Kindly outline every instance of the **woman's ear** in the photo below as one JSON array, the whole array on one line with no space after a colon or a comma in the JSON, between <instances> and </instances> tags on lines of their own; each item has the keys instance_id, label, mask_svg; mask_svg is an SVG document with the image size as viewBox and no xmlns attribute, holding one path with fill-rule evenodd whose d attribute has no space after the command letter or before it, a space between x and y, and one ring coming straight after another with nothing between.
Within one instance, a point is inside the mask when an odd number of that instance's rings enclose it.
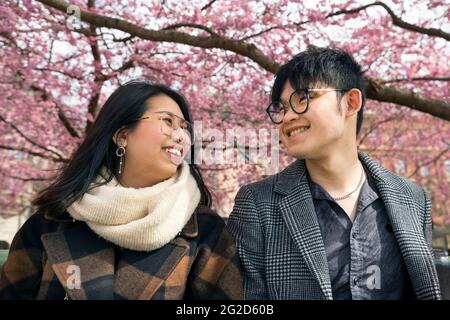
<instances>
[{"instance_id":1,"label":"woman's ear","mask_svg":"<svg viewBox=\"0 0 450 320\"><path fill-rule=\"evenodd\" d=\"M116 131L113 136L113 138L112 138L115 144L120 147L125 147L126 149L127 144L127 140L128 130L124 127L122 127Z\"/></svg>"},{"instance_id":2,"label":"woman's ear","mask_svg":"<svg viewBox=\"0 0 450 320\"><path fill-rule=\"evenodd\" d=\"M353 88L347 92L347 105L346 116L352 116L358 113L362 106L362 94L360 90L355 88Z\"/></svg>"}]
</instances>

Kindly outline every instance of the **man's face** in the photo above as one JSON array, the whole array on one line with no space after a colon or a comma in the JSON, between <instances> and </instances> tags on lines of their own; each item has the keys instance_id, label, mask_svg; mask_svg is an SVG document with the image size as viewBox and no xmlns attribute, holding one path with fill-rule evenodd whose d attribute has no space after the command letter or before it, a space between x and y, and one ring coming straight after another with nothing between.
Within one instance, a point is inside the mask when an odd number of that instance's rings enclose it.
<instances>
[{"instance_id":1,"label":"man's face","mask_svg":"<svg viewBox=\"0 0 450 320\"><path fill-rule=\"evenodd\" d=\"M296 114L290 107L286 113L281 124L278 124L281 140L286 149L288 154L298 159L316 159L322 157L331 152L333 146L343 139L345 126L345 115L339 111L339 102L335 91L323 91L319 92L310 92L309 106L307 112L300 114ZM294 90L288 80L283 89L280 99L285 106L289 106L289 99ZM301 103L298 99L291 99L292 104ZM328 88L325 86L315 85L314 88Z\"/></svg>"}]
</instances>

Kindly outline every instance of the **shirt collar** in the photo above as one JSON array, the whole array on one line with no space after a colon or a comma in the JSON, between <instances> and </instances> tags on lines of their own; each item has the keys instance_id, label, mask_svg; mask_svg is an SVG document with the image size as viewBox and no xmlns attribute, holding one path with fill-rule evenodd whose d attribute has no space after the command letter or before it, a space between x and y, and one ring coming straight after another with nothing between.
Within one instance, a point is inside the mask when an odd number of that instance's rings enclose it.
<instances>
[{"instance_id":1,"label":"shirt collar","mask_svg":"<svg viewBox=\"0 0 450 320\"><path fill-rule=\"evenodd\" d=\"M363 209L372 203L380 197L376 189L373 179L367 169L364 167L366 174L367 178L363 185L360 196L358 205L362 207ZM326 200L336 202L326 190L318 184L311 180L309 174L306 169L306 177L308 180L310 187L312 198L318 200Z\"/></svg>"}]
</instances>

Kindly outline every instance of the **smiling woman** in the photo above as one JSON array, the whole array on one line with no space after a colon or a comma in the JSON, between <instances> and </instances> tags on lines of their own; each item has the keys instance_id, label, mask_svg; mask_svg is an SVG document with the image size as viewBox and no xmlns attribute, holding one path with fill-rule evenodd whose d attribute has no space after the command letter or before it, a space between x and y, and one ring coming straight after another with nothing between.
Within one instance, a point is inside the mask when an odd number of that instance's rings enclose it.
<instances>
[{"instance_id":1,"label":"smiling woman","mask_svg":"<svg viewBox=\"0 0 450 320\"><path fill-rule=\"evenodd\" d=\"M16 234L0 278L0 299L242 299L242 280L234 243L221 218L211 210L211 196L196 165L184 160L190 149L193 134L188 104L180 94L165 86L141 81L133 81L120 87L109 97L84 141L50 186L43 190L33 202L39 209ZM194 160L194 154L192 149L190 155Z\"/></svg>"}]
</instances>

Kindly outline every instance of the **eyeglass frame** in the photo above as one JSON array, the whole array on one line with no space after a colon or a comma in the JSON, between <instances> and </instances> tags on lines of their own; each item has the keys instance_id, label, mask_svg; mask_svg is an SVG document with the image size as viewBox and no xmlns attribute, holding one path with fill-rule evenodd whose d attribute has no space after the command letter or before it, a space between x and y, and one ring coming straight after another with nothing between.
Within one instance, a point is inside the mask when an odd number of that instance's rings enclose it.
<instances>
[{"instance_id":1,"label":"eyeglass frame","mask_svg":"<svg viewBox=\"0 0 450 320\"><path fill-rule=\"evenodd\" d=\"M351 90L352 89L345 89L325 88L307 88L303 89L297 89L292 92L289 98L289 107L284 106L283 102L282 105L286 108L283 108L284 114L280 121L279 122L275 122L272 118L269 110L272 105L274 105L272 101L266 109L266 112L268 115L271 121L275 124L280 124L282 123L284 118L290 107L293 112L300 115L306 113L308 110L311 98L309 94L311 92L316 92L325 91L329 92L333 91L344 92ZM301 112L296 111L291 102L292 98L295 94L299 92L305 92L305 96L307 101L305 110ZM321 95L318 97L313 98L313 99L321 97L323 95Z\"/></svg>"},{"instance_id":2,"label":"eyeglass frame","mask_svg":"<svg viewBox=\"0 0 450 320\"><path fill-rule=\"evenodd\" d=\"M172 137L173 132L177 131L177 130L181 129L186 132L190 134L188 136L190 140L189 146L194 144L193 135L193 124L188 121L168 111L159 111L157 112L153 112L153 114L166 114L173 117L177 118L181 120L190 127L190 130L186 128L182 128L180 125L177 129L172 129L172 134L166 134L162 129L163 122L163 118L159 117L160 123L160 132L165 135L171 137ZM142 117L132 122L137 122L141 120L149 119L151 118L150 114L149 116Z\"/></svg>"}]
</instances>

